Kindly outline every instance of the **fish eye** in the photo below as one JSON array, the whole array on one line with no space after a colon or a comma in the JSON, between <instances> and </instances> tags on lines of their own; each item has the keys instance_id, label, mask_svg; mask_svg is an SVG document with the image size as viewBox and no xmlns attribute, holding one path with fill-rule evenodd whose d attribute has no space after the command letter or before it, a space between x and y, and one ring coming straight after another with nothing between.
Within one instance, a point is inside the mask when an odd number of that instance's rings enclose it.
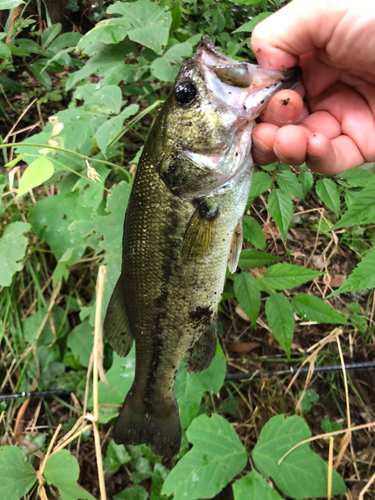
<instances>
[{"instance_id":1,"label":"fish eye","mask_svg":"<svg viewBox=\"0 0 375 500\"><path fill-rule=\"evenodd\" d=\"M196 87L193 83L189 81L185 81L177 85L175 89L175 96L178 103L183 106L187 106L191 105L194 101L198 93L198 91Z\"/></svg>"}]
</instances>

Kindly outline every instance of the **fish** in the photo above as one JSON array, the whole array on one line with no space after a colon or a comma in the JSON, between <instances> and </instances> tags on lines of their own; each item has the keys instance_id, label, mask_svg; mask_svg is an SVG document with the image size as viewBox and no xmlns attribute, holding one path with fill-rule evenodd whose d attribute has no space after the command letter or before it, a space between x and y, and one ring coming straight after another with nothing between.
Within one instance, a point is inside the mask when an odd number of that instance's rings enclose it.
<instances>
[{"instance_id":1,"label":"fish","mask_svg":"<svg viewBox=\"0 0 375 500\"><path fill-rule=\"evenodd\" d=\"M116 444L132 445L147 444L153 452L166 458L173 458L180 450L181 430L177 403L174 393L174 384L178 368L186 355L185 365L188 372L199 373L209 367L216 352L218 307L224 284L227 264L231 272L235 272L242 245L241 220L249 194L252 174L251 139L253 124L273 94L282 88L292 88L300 79L301 71L299 67L277 71L266 70L252 64L231 59L216 49L208 36L204 35L191 59L184 64L148 135L137 169L125 216L121 273L109 303L103 326L105 338L120 356L127 356L135 340L136 361L134 381L126 397L115 424L114 439Z\"/></svg>"}]
</instances>

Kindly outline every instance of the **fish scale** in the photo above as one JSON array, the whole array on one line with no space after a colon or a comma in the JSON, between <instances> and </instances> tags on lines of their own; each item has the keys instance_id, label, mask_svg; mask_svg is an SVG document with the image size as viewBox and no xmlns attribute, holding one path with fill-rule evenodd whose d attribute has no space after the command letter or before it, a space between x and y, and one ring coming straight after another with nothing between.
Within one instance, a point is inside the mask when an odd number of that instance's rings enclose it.
<instances>
[{"instance_id":1,"label":"fish scale","mask_svg":"<svg viewBox=\"0 0 375 500\"><path fill-rule=\"evenodd\" d=\"M223 288L228 259L231 271L235 270L242 243L241 222L251 183L252 161L250 153L252 124L263 108L265 103L278 89L295 84L300 76L299 70L267 71L253 65L229 59L214 48L208 37L204 36L194 56L182 67L171 92L159 113L146 142L137 170L125 217L121 274L109 304L104 324L104 333L111 346L123 357L128 353L134 340L136 345L136 365L134 382L126 398L115 426L114 439L117 444L148 444L155 453L171 458L180 450L181 432L177 405L174 393L174 382L178 368L186 354L186 369L198 373L209 367L216 351L217 311Z\"/></svg>"}]
</instances>

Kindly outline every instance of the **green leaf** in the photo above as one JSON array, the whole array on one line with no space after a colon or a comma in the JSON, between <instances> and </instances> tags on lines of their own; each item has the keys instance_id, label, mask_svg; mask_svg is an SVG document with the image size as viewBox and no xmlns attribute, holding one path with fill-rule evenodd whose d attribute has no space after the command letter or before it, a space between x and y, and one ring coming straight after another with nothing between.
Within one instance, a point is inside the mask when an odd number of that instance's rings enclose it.
<instances>
[{"instance_id":1,"label":"green leaf","mask_svg":"<svg viewBox=\"0 0 375 500\"><path fill-rule=\"evenodd\" d=\"M328 465L316 454L310 450L307 443L298 447L278 464L279 460L295 445L311 437L311 432L302 418L295 416L285 418L282 414L272 418L263 428L252 455L256 468L262 473L265 478L271 477L281 491L288 496L297 500L306 498L325 497L327 492ZM344 482L337 472L332 470L332 495L345 494L346 490Z\"/></svg>"},{"instance_id":2,"label":"green leaf","mask_svg":"<svg viewBox=\"0 0 375 500\"><path fill-rule=\"evenodd\" d=\"M43 34L41 38L41 44L43 48L46 48L57 36L61 30L61 25L62 24L58 23L56 24L51 26L46 29Z\"/></svg>"},{"instance_id":3,"label":"green leaf","mask_svg":"<svg viewBox=\"0 0 375 500\"><path fill-rule=\"evenodd\" d=\"M204 414L194 420L187 431L188 440L193 444L193 448L181 459L170 473L165 482L162 489L162 494L169 494L174 493L174 500L183 500L187 498L193 500L200 498L210 498L216 495L236 474L240 473L247 463L247 454L238 437L229 423L221 416L214 414L209 418Z\"/></svg>"},{"instance_id":4,"label":"green leaf","mask_svg":"<svg viewBox=\"0 0 375 500\"><path fill-rule=\"evenodd\" d=\"M0 286L11 286L12 278L15 272L22 270L23 266L21 262L17 262L24 258L28 241L24 234L29 231L31 225L21 222L15 222L7 225L1 238L0 239Z\"/></svg>"},{"instance_id":5,"label":"green leaf","mask_svg":"<svg viewBox=\"0 0 375 500\"><path fill-rule=\"evenodd\" d=\"M62 49L68 47L75 47L78 43L82 36L80 33L74 32L67 32L69 33L64 33L56 38L49 46L49 49Z\"/></svg>"},{"instance_id":6,"label":"green leaf","mask_svg":"<svg viewBox=\"0 0 375 500\"><path fill-rule=\"evenodd\" d=\"M304 196L303 190L301 185L297 179L296 176L288 165L283 165L283 164L279 166L279 171L276 177L277 182L281 190L286 193L293 195L302 200Z\"/></svg>"},{"instance_id":7,"label":"green leaf","mask_svg":"<svg viewBox=\"0 0 375 500\"><path fill-rule=\"evenodd\" d=\"M58 488L62 500L95 500L95 498L77 484L77 482L79 475L79 466L77 461L74 456L72 456L68 450L62 450L51 455L46 464L44 471L44 478Z\"/></svg>"},{"instance_id":8,"label":"green leaf","mask_svg":"<svg viewBox=\"0 0 375 500\"><path fill-rule=\"evenodd\" d=\"M320 275L319 272L298 265L279 263L281 264L275 264L267 269L264 275L263 280L270 289L275 290L284 290L294 288L314 279Z\"/></svg>"},{"instance_id":9,"label":"green leaf","mask_svg":"<svg viewBox=\"0 0 375 500\"><path fill-rule=\"evenodd\" d=\"M293 212L293 204L291 199L289 195L278 189L273 189L268 198L269 209L272 216L276 224L279 229L284 240L286 239L287 231L289 227Z\"/></svg>"},{"instance_id":10,"label":"green leaf","mask_svg":"<svg viewBox=\"0 0 375 500\"><path fill-rule=\"evenodd\" d=\"M52 197L44 198L33 207L31 214L30 221L34 230L38 236L42 238L50 245L51 249L57 260L61 258L68 249L73 249L72 255L69 261L70 264L77 261L83 254L86 244L86 239L80 236L75 233L71 233L68 228L73 221L83 219L89 220L90 216L85 207L80 204L82 200L79 191L72 192L74 193L56 195Z\"/></svg>"},{"instance_id":11,"label":"green leaf","mask_svg":"<svg viewBox=\"0 0 375 500\"><path fill-rule=\"evenodd\" d=\"M232 487L233 488L234 500L282 500L282 498L264 479L260 474L254 470L234 483Z\"/></svg>"},{"instance_id":12,"label":"green leaf","mask_svg":"<svg viewBox=\"0 0 375 500\"><path fill-rule=\"evenodd\" d=\"M128 3L116 2L107 9L107 14L118 14L122 16L122 20L130 24L132 29L127 30L127 34L130 39L153 50L157 54L161 54L163 49L167 44L169 35L169 31L172 21L172 17L170 12L166 12L155 3L152 3L148 0L140 0L133 3Z\"/></svg>"},{"instance_id":13,"label":"green leaf","mask_svg":"<svg viewBox=\"0 0 375 500\"><path fill-rule=\"evenodd\" d=\"M84 321L71 331L67 339L67 345L78 359L80 364L85 367L88 367L91 354L93 346L93 328L88 321Z\"/></svg>"},{"instance_id":14,"label":"green leaf","mask_svg":"<svg viewBox=\"0 0 375 500\"><path fill-rule=\"evenodd\" d=\"M340 199L336 184L332 180L327 178L322 178L324 179L319 179L316 183L315 188L316 192L321 199L327 206L331 210L335 213L336 217L338 217L340 206Z\"/></svg>"},{"instance_id":15,"label":"green leaf","mask_svg":"<svg viewBox=\"0 0 375 500\"><path fill-rule=\"evenodd\" d=\"M179 408L181 427L185 430L197 415L199 410L203 395L207 392L217 394L220 390L224 383L224 379L226 371L225 361L222 356L216 354L213 361L208 369L198 374L187 372L183 362L180 366L176 377L175 392Z\"/></svg>"},{"instance_id":16,"label":"green leaf","mask_svg":"<svg viewBox=\"0 0 375 500\"><path fill-rule=\"evenodd\" d=\"M134 345L129 354L124 358L118 356L114 351L113 356L113 362L111 368L106 373L106 379L109 385L109 387L105 383L100 381L98 385L98 399L100 405L111 404L111 405L122 404L126 395L130 388L134 380L135 364L135 349ZM114 413L118 413L118 409L114 408Z\"/></svg>"},{"instance_id":17,"label":"green leaf","mask_svg":"<svg viewBox=\"0 0 375 500\"><path fill-rule=\"evenodd\" d=\"M350 291L367 289L371 289L375 287L375 246L373 246L364 257L344 283L340 287L335 293L330 295L330 296Z\"/></svg>"},{"instance_id":18,"label":"green leaf","mask_svg":"<svg viewBox=\"0 0 375 500\"><path fill-rule=\"evenodd\" d=\"M83 107L85 111L88 111L92 113L98 114L102 113L107 115L112 114L117 114L120 112L122 99L121 92L120 88L116 85L107 85L100 88L95 92L85 102Z\"/></svg>"},{"instance_id":19,"label":"green leaf","mask_svg":"<svg viewBox=\"0 0 375 500\"><path fill-rule=\"evenodd\" d=\"M313 403L319 400L319 395L313 389L309 389L305 391L303 398L301 402L301 408L303 413L307 413L311 411ZM298 395L299 395L299 397L302 395L303 391L300 391Z\"/></svg>"},{"instance_id":20,"label":"green leaf","mask_svg":"<svg viewBox=\"0 0 375 500\"><path fill-rule=\"evenodd\" d=\"M246 249L241 251L238 264L240 268L245 269L251 269L267 265L273 263L280 258L266 253L255 250L250 249Z\"/></svg>"},{"instance_id":21,"label":"green leaf","mask_svg":"<svg viewBox=\"0 0 375 500\"><path fill-rule=\"evenodd\" d=\"M267 173L263 172L257 172L253 174L253 176L249 196L247 202L247 206L250 206L252 204L256 197L262 194L270 189L272 185L272 179Z\"/></svg>"},{"instance_id":22,"label":"green leaf","mask_svg":"<svg viewBox=\"0 0 375 500\"><path fill-rule=\"evenodd\" d=\"M242 219L242 223L243 235L246 240L256 247L262 250L264 249L266 245L265 240L262 229L258 222L252 217L244 215Z\"/></svg>"},{"instance_id":23,"label":"green leaf","mask_svg":"<svg viewBox=\"0 0 375 500\"><path fill-rule=\"evenodd\" d=\"M373 222L375 221L375 174L363 189L356 197L353 202L340 219L331 229L334 230L351 225Z\"/></svg>"},{"instance_id":24,"label":"green leaf","mask_svg":"<svg viewBox=\"0 0 375 500\"><path fill-rule=\"evenodd\" d=\"M13 9L18 6L25 3L23 0L0 0L0 10Z\"/></svg>"},{"instance_id":25,"label":"green leaf","mask_svg":"<svg viewBox=\"0 0 375 500\"><path fill-rule=\"evenodd\" d=\"M37 62L30 64L30 68L35 78L45 87L49 89L53 88L52 87L52 82L50 77L44 70L43 72L44 64L41 62Z\"/></svg>"},{"instance_id":26,"label":"green leaf","mask_svg":"<svg viewBox=\"0 0 375 500\"><path fill-rule=\"evenodd\" d=\"M37 481L36 472L30 463L25 461L25 455L17 446L4 446L0 448L0 498L8 500L19 500L32 488Z\"/></svg>"},{"instance_id":27,"label":"green leaf","mask_svg":"<svg viewBox=\"0 0 375 500\"><path fill-rule=\"evenodd\" d=\"M240 27L231 33L248 32L252 32L256 25L268 17L273 13L270 12L263 12L254 17L248 22L244 24Z\"/></svg>"},{"instance_id":28,"label":"green leaf","mask_svg":"<svg viewBox=\"0 0 375 500\"><path fill-rule=\"evenodd\" d=\"M321 429L322 429L324 433L330 433L336 431L341 431L342 429L342 424L339 422L331 422L329 418L328 417L324 417L321 423Z\"/></svg>"},{"instance_id":29,"label":"green leaf","mask_svg":"<svg viewBox=\"0 0 375 500\"><path fill-rule=\"evenodd\" d=\"M115 500L147 500L148 496L148 494L146 490L141 486L138 485L133 487L128 487L123 490L117 494L112 498Z\"/></svg>"},{"instance_id":30,"label":"green leaf","mask_svg":"<svg viewBox=\"0 0 375 500\"><path fill-rule=\"evenodd\" d=\"M7 44L4 43L0 41L0 59L6 59L11 58L11 52Z\"/></svg>"},{"instance_id":31,"label":"green leaf","mask_svg":"<svg viewBox=\"0 0 375 500\"><path fill-rule=\"evenodd\" d=\"M339 180L344 177L347 183L351 187L365 187L374 177L373 173L361 167L357 167L347 171L343 174L340 174L335 177Z\"/></svg>"},{"instance_id":32,"label":"green leaf","mask_svg":"<svg viewBox=\"0 0 375 500\"><path fill-rule=\"evenodd\" d=\"M347 321L345 317L336 311L322 300L312 295L301 293L292 298L291 304L295 312L300 317L309 321L316 321L320 323L335 324L347 324Z\"/></svg>"},{"instance_id":33,"label":"green leaf","mask_svg":"<svg viewBox=\"0 0 375 500\"><path fill-rule=\"evenodd\" d=\"M302 186L302 187L305 197L313 185L314 181L314 179L312 173L308 171L301 171L298 176L298 180Z\"/></svg>"},{"instance_id":34,"label":"green leaf","mask_svg":"<svg viewBox=\"0 0 375 500\"><path fill-rule=\"evenodd\" d=\"M103 462L104 469L109 473L114 473L120 468L122 464L129 462L132 458L127 452L124 445L116 445L114 441L110 441L106 451L106 456Z\"/></svg>"},{"instance_id":35,"label":"green leaf","mask_svg":"<svg viewBox=\"0 0 375 500\"><path fill-rule=\"evenodd\" d=\"M119 115L104 122L97 130L95 134L95 138L100 149L105 154L107 148L109 144L117 135L120 131L122 127L124 120L135 114L138 110L139 106L135 104L131 104L131 105L125 108Z\"/></svg>"},{"instance_id":36,"label":"green leaf","mask_svg":"<svg viewBox=\"0 0 375 500\"><path fill-rule=\"evenodd\" d=\"M45 157L40 157L33 161L27 168L22 176L19 186L17 197L19 197L23 195L35 187L38 186L50 178L54 174L54 169L53 165L51 161Z\"/></svg>"},{"instance_id":37,"label":"green leaf","mask_svg":"<svg viewBox=\"0 0 375 500\"><path fill-rule=\"evenodd\" d=\"M163 56L156 59L152 62L150 68L153 75L160 80L165 81L174 82L180 68L183 58L191 57L192 51L192 45L188 42L184 42L175 45L165 52Z\"/></svg>"},{"instance_id":38,"label":"green leaf","mask_svg":"<svg viewBox=\"0 0 375 500\"><path fill-rule=\"evenodd\" d=\"M255 278L250 274L242 272L236 276L234 283L234 289L235 295L240 306L253 324L254 329L256 329L256 322L260 309L261 297L258 284Z\"/></svg>"},{"instance_id":39,"label":"green leaf","mask_svg":"<svg viewBox=\"0 0 375 500\"><path fill-rule=\"evenodd\" d=\"M268 323L274 336L286 353L289 360L291 346L293 338L294 328L295 323L293 309L288 299L284 295L278 294L272 294L267 300L265 310Z\"/></svg>"}]
</instances>

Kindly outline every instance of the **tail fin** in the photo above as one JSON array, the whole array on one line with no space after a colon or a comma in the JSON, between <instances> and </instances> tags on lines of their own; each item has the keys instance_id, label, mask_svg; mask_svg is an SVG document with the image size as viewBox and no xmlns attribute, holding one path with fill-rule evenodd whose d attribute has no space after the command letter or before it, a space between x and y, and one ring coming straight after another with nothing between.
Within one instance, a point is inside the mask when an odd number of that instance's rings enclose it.
<instances>
[{"instance_id":1,"label":"tail fin","mask_svg":"<svg viewBox=\"0 0 375 500\"><path fill-rule=\"evenodd\" d=\"M134 445L145 444L149 445L154 453L168 458L172 458L179 452L181 441L181 430L177 404L173 393L172 396L165 399L150 403L144 403L132 386L126 397L115 426L114 435L115 444Z\"/></svg>"}]
</instances>

